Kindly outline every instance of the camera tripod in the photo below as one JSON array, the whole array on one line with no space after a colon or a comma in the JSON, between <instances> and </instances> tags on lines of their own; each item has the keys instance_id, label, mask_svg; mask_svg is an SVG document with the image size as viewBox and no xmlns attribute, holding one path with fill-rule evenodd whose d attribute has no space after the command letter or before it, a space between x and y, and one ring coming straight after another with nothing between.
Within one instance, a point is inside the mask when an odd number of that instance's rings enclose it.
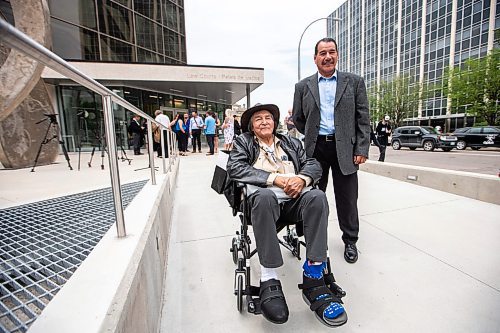
<instances>
[{"instance_id":1,"label":"camera tripod","mask_svg":"<svg viewBox=\"0 0 500 333\"><path fill-rule=\"evenodd\" d=\"M102 140L101 141L102 136L96 134L96 139L98 143L98 146L94 145L91 153L91 157L89 163L88 161L88 166L91 167L92 160L95 152L96 147L102 148L101 153L101 169L104 170L104 157L105 151L109 156L109 154L106 148L106 142ZM118 134L120 137L120 150L121 154L120 158L122 161L128 161L129 166L131 163L132 159L128 158L128 157L123 146L123 140L121 136L121 127L119 127ZM102 134L102 129L101 132Z\"/></svg>"},{"instance_id":2,"label":"camera tripod","mask_svg":"<svg viewBox=\"0 0 500 333\"><path fill-rule=\"evenodd\" d=\"M35 123L35 124L39 124L48 120L49 122L45 134L44 139L41 141L31 172L34 172L36 166L43 147L43 145L47 144L55 138L61 146L66 160L68 164L69 170L73 170L72 165L71 167L70 161L67 150L65 146L64 141L60 140L57 118L56 119L57 114L43 114L47 117ZM55 132L52 137L48 138L48 135L51 128L53 128Z\"/></svg>"}]
</instances>

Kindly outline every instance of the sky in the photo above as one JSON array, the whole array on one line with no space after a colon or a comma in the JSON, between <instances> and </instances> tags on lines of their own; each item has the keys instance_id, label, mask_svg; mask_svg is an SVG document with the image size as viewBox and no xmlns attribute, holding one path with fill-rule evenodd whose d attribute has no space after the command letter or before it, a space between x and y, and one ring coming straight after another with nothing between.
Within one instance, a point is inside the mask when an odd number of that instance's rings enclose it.
<instances>
[{"instance_id":1,"label":"sky","mask_svg":"<svg viewBox=\"0 0 500 333\"><path fill-rule=\"evenodd\" d=\"M300 36L309 23L319 18L326 17L339 7L345 0L309 0L305 1L281 0L184 0L186 25L187 63L194 65L209 65L264 68L264 84L251 93L251 105L258 103L278 105L281 112L281 120L285 117L288 109L292 107L294 86L298 79L297 67L298 47ZM314 74L317 70L313 60L315 43L326 35L326 20L320 20L309 27L303 37L301 44L301 78ZM237 103L246 105L246 98Z\"/></svg>"}]
</instances>

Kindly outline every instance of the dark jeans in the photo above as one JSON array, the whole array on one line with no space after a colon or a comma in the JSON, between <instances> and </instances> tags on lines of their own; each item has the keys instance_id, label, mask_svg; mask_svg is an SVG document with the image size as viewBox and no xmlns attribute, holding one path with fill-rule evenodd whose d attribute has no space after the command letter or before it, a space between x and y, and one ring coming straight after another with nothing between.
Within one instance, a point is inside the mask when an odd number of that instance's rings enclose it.
<instances>
[{"instance_id":1,"label":"dark jeans","mask_svg":"<svg viewBox=\"0 0 500 333\"><path fill-rule=\"evenodd\" d=\"M209 148L209 152L210 154L214 154L214 142L215 134L206 134L207 141Z\"/></svg>"},{"instance_id":2,"label":"dark jeans","mask_svg":"<svg viewBox=\"0 0 500 333\"><path fill-rule=\"evenodd\" d=\"M359 225L359 220L357 204L358 196L358 181L357 172L351 174L345 175L341 172L337 157L336 145L335 138L332 142L318 139L313 157L314 157L320 162L323 170L322 176L317 186L325 193L328 183L328 179L330 168L332 175L337 213L340 228L343 233L342 238L345 244L354 244L358 241Z\"/></svg>"},{"instance_id":3,"label":"dark jeans","mask_svg":"<svg viewBox=\"0 0 500 333\"><path fill-rule=\"evenodd\" d=\"M196 144L198 147L198 151L202 152L201 151L201 129L193 129L192 132L192 140L193 152L197 151L196 150Z\"/></svg>"},{"instance_id":4,"label":"dark jeans","mask_svg":"<svg viewBox=\"0 0 500 333\"><path fill-rule=\"evenodd\" d=\"M260 264L265 267L272 268L280 267L283 263L283 261L276 231L276 223L281 214L283 220L293 222L298 222L302 220L306 245L306 256L308 260L322 262L326 261L327 251L327 230L329 209L325 193L317 189L313 189L303 194L298 199L292 199L281 204L279 204L275 194L269 189L265 188L261 188L252 194L248 198L251 209L251 218Z\"/></svg>"}]
</instances>

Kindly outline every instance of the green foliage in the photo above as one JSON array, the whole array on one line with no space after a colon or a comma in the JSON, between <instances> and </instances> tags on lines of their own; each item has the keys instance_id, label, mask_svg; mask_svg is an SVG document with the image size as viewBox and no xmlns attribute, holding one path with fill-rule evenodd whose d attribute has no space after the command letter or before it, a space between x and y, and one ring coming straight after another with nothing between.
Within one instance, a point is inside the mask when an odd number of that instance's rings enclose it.
<instances>
[{"instance_id":1,"label":"green foliage","mask_svg":"<svg viewBox=\"0 0 500 333\"><path fill-rule=\"evenodd\" d=\"M474 115L485 121L490 125L494 125L500 123L500 49L495 49L487 55L489 56L477 59L469 59L463 64L461 68L456 67L449 71L445 77L449 82L445 87L445 91L451 99L451 104L453 109L460 112L466 105L467 115Z\"/></svg>"},{"instance_id":2,"label":"green foliage","mask_svg":"<svg viewBox=\"0 0 500 333\"><path fill-rule=\"evenodd\" d=\"M383 82L378 86L369 91L369 99L371 110L371 118L374 123L383 118L384 115L389 115L393 124L397 127L405 118L412 117L417 110L421 99L425 94L420 95L420 85L415 81L413 76L405 74L401 76L397 76L392 80Z\"/></svg>"}]
</instances>

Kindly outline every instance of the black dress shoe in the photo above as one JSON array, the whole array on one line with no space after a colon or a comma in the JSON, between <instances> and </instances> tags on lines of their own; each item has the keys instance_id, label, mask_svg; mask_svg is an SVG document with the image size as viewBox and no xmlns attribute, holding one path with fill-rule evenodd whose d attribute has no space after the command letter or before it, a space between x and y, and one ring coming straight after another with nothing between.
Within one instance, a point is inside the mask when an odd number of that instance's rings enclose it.
<instances>
[{"instance_id":1,"label":"black dress shoe","mask_svg":"<svg viewBox=\"0 0 500 333\"><path fill-rule=\"evenodd\" d=\"M269 321L276 324L283 324L288 320L289 312L284 295L282 289L280 281L275 279L273 279L260 283L260 301L261 311L264 317Z\"/></svg>"},{"instance_id":2,"label":"black dress shoe","mask_svg":"<svg viewBox=\"0 0 500 333\"><path fill-rule=\"evenodd\" d=\"M346 244L345 247L344 256L345 260L349 263L355 263L358 259L358 252L357 248L355 244Z\"/></svg>"}]
</instances>

